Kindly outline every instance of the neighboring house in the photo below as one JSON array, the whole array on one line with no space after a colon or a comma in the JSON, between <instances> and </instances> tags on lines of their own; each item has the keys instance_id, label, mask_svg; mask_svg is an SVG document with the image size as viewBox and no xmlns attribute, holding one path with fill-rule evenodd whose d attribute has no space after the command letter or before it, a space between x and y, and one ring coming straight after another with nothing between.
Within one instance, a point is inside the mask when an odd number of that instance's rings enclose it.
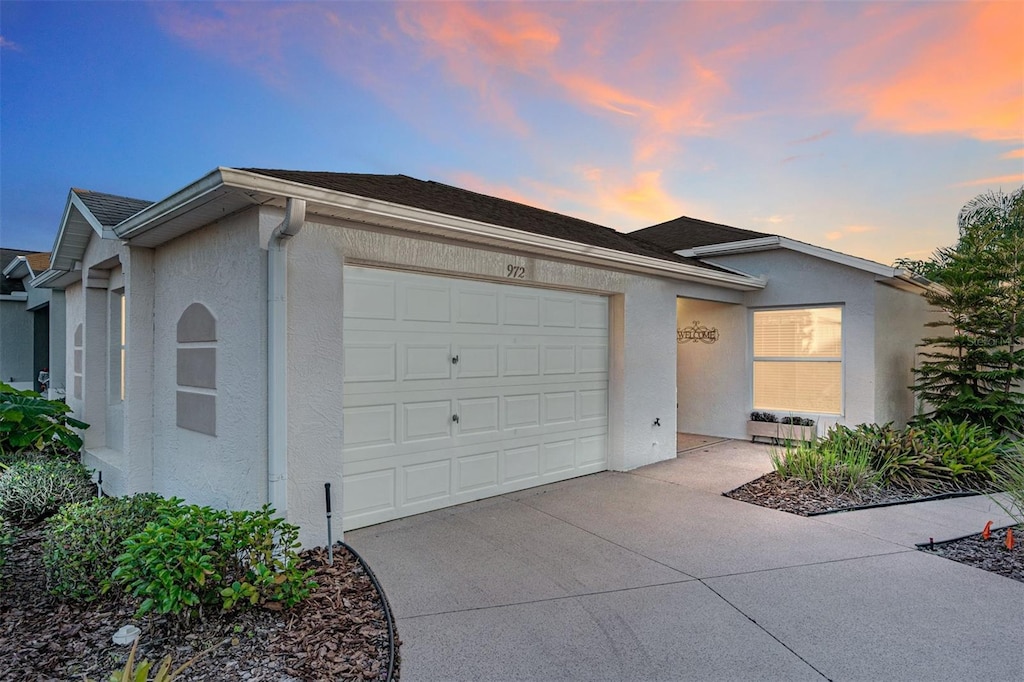
<instances>
[{"instance_id":1,"label":"neighboring house","mask_svg":"<svg viewBox=\"0 0 1024 682\"><path fill-rule=\"evenodd\" d=\"M68 402L87 423L84 461L102 472L110 493L152 490L219 507L250 508L268 502L301 527L304 544L324 542L324 483L331 483L345 530L606 469L626 470L675 456L676 430L742 438L747 415L755 405L842 423L905 418L912 403L906 387L927 304L917 293L926 285L903 272L782 238L735 230L701 244L757 240L759 249L706 253L682 238L687 218L631 235L566 216L433 182L398 176L220 168L154 204L73 189L47 270L32 283L66 291Z\"/></svg>"},{"instance_id":2,"label":"neighboring house","mask_svg":"<svg viewBox=\"0 0 1024 682\"><path fill-rule=\"evenodd\" d=\"M62 397L64 368L63 363L65 341L63 335L63 292L34 287L30 280L49 268L49 254L0 248L0 349L0 380L20 390L42 390L52 397ZM49 381L42 385L38 379L48 377L51 372L58 378L56 383Z\"/></svg>"}]
</instances>

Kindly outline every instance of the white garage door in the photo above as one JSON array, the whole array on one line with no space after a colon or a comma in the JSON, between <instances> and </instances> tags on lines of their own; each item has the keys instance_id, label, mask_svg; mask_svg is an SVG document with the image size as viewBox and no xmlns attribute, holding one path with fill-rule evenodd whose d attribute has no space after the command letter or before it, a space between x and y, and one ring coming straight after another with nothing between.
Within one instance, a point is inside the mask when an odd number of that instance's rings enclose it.
<instances>
[{"instance_id":1,"label":"white garage door","mask_svg":"<svg viewBox=\"0 0 1024 682\"><path fill-rule=\"evenodd\" d=\"M346 267L344 289L344 528L349 529L603 470L607 467L608 305L605 297L358 267Z\"/></svg>"}]
</instances>

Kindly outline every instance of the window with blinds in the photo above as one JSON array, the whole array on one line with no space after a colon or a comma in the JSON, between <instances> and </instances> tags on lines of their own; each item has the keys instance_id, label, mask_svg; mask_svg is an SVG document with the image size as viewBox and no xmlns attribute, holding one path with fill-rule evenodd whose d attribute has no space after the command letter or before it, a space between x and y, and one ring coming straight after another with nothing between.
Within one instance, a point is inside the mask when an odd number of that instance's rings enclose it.
<instances>
[{"instance_id":1,"label":"window with blinds","mask_svg":"<svg viewBox=\"0 0 1024 682\"><path fill-rule=\"evenodd\" d=\"M769 410L823 414L842 414L842 308L835 307L814 308L754 311L753 316L753 409L758 410Z\"/></svg>"}]
</instances>

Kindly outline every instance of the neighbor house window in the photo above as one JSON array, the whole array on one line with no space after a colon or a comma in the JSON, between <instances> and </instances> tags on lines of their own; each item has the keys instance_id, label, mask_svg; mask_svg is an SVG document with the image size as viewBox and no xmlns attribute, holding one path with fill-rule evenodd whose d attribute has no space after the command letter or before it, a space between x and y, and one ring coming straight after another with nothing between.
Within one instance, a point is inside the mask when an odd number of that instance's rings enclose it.
<instances>
[{"instance_id":1,"label":"neighbor house window","mask_svg":"<svg viewBox=\"0 0 1024 682\"><path fill-rule=\"evenodd\" d=\"M842 414L842 307L821 307L816 308L765 310L753 312L753 409L789 413Z\"/></svg>"}]
</instances>

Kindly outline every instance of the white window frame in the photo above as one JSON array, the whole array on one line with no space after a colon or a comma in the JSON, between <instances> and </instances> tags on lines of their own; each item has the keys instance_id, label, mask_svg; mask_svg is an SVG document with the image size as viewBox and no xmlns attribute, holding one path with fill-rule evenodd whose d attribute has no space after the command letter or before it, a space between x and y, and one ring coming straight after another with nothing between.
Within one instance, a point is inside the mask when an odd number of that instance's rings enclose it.
<instances>
[{"instance_id":1,"label":"white window frame","mask_svg":"<svg viewBox=\"0 0 1024 682\"><path fill-rule=\"evenodd\" d=\"M750 365L750 403L753 410L782 412L786 415L814 415L843 417L845 413L845 397L846 342L847 336L845 306L840 303L765 307L750 310L749 331ZM814 412L774 407L760 407L756 405L755 366L759 362L796 362L839 363L839 412ZM800 356L756 356L754 346L756 313L779 311L799 311L837 308L840 312L840 329L841 339L839 356L812 357Z\"/></svg>"}]
</instances>

